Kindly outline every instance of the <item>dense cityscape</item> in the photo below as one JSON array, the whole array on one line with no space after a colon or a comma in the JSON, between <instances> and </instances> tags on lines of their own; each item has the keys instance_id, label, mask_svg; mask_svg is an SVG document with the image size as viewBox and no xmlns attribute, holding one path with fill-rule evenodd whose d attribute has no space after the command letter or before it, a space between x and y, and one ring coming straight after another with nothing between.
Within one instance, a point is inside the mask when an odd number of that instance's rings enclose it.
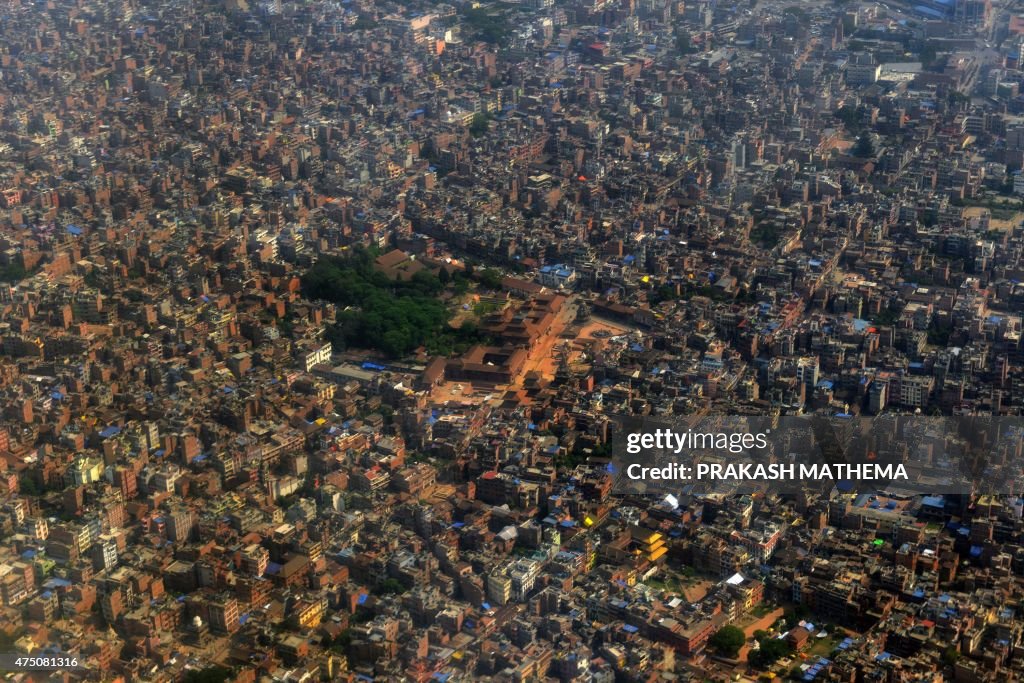
<instances>
[{"instance_id":1,"label":"dense cityscape","mask_svg":"<svg viewBox=\"0 0 1024 683\"><path fill-rule=\"evenodd\" d=\"M1011 0L453 0L0 0L0 674L13 681L462 683L724 681L967 682L1024 680L1024 496L994 489L1023 475L1024 431L1004 427L981 447L994 468L970 491L832 486L751 492L641 495L618 488L612 450L625 416L691 423L720 416L1011 420L1024 414L1024 7ZM952 468L964 434L922 427L895 457L930 473Z\"/></svg>"}]
</instances>

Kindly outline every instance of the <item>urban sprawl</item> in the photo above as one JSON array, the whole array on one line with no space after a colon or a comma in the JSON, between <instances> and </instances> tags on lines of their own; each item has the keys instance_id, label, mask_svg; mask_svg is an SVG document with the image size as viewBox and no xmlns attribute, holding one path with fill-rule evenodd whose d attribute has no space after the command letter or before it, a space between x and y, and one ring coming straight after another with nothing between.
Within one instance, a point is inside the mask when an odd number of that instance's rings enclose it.
<instances>
[{"instance_id":1,"label":"urban sprawl","mask_svg":"<svg viewBox=\"0 0 1024 683\"><path fill-rule=\"evenodd\" d=\"M1019 416L1024 408L1024 6L1013 0L403 0L1 0L0 5L0 658L11 681L463 683L716 681L975 682L1024 680L1024 497L975 491L953 494L835 486L785 493L630 496L613 488L615 415L695 422L707 416ZM950 472L961 435L924 429L893 462ZM1020 476L1024 434L1012 430L984 446L992 481ZM78 664L29 670L41 660Z\"/></svg>"}]
</instances>

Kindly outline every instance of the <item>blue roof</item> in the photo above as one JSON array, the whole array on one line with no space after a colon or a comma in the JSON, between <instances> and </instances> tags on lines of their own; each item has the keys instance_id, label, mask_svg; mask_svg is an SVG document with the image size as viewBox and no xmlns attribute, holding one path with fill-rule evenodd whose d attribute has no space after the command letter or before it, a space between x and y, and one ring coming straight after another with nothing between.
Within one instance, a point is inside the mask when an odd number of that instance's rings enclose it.
<instances>
[{"instance_id":1,"label":"blue roof","mask_svg":"<svg viewBox=\"0 0 1024 683\"><path fill-rule=\"evenodd\" d=\"M117 435L121 430L117 425L112 425L105 428L99 432L100 436L105 439Z\"/></svg>"},{"instance_id":2,"label":"blue roof","mask_svg":"<svg viewBox=\"0 0 1024 683\"><path fill-rule=\"evenodd\" d=\"M71 234L78 236L83 233L83 229L76 225L66 225L66 231Z\"/></svg>"}]
</instances>

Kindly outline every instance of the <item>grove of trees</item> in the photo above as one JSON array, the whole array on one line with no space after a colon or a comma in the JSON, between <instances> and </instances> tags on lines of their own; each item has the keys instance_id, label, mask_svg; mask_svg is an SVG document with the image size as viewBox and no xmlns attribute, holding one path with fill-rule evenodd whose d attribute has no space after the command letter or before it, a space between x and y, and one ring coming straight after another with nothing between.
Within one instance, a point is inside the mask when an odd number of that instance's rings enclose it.
<instances>
[{"instance_id":1,"label":"grove of trees","mask_svg":"<svg viewBox=\"0 0 1024 683\"><path fill-rule=\"evenodd\" d=\"M742 629L732 625L726 625L717 631L709 640L709 644L721 655L730 658L735 658L746 641L746 637Z\"/></svg>"},{"instance_id":2,"label":"grove of trees","mask_svg":"<svg viewBox=\"0 0 1024 683\"><path fill-rule=\"evenodd\" d=\"M456 330L448 324L449 314L445 305L438 297L446 287L439 277L425 270L416 273L408 280L391 280L373 267L373 252L359 249L347 258L322 258L302 278L304 294L310 298L330 301L341 307L336 324L328 330L328 337L338 350L351 347L375 349L393 358L403 357L423 345L432 353L446 355L462 352L471 345L487 341L473 324L464 324ZM454 277L461 281L461 274Z\"/></svg>"}]
</instances>

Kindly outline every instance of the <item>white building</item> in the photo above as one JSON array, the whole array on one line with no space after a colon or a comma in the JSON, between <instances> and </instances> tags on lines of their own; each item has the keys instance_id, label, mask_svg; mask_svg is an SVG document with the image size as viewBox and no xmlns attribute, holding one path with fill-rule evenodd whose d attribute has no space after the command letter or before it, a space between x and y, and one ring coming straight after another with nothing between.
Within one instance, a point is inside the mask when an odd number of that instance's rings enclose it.
<instances>
[{"instance_id":1,"label":"white building","mask_svg":"<svg viewBox=\"0 0 1024 683\"><path fill-rule=\"evenodd\" d=\"M562 288L571 286L578 276L573 268L564 264L556 264L558 265L543 266L538 273L538 281L545 286L555 288Z\"/></svg>"}]
</instances>

